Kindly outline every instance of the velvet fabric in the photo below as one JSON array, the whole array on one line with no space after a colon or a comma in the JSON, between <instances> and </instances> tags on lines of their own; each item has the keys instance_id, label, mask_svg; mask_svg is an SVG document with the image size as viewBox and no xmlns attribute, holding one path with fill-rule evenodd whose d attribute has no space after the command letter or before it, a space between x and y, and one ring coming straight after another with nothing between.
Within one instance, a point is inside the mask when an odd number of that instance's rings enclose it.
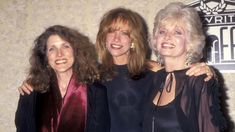
<instances>
[{"instance_id":1,"label":"velvet fabric","mask_svg":"<svg viewBox=\"0 0 235 132\"><path fill-rule=\"evenodd\" d=\"M56 82L55 82L50 86L52 86L50 90L42 99L42 111L39 122L39 126L40 131L45 132L64 132L69 130L71 132L84 132L85 128L87 105L87 89L86 85L84 85L76 83L75 77L73 75L71 78L65 94L64 97L61 96L59 88Z\"/></svg>"},{"instance_id":2,"label":"velvet fabric","mask_svg":"<svg viewBox=\"0 0 235 132\"><path fill-rule=\"evenodd\" d=\"M68 87L68 89L63 99L58 89L57 80L52 81L49 91L45 93L41 93L34 91L29 95L20 96L16 113L15 118L15 123L17 132L39 132L43 130L53 132L74 132L72 131L81 132L109 132L110 128L110 118L108 106L107 94L107 90L105 86L98 82L94 82L93 84L85 85L80 85L76 83L74 78L72 78Z\"/></svg>"}]
</instances>

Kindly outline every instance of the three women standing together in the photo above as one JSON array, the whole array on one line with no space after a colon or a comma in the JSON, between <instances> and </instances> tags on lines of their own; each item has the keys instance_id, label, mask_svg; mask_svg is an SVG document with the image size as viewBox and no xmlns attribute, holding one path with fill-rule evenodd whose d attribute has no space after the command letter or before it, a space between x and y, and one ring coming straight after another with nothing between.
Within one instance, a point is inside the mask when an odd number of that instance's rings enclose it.
<instances>
[{"instance_id":1,"label":"three women standing together","mask_svg":"<svg viewBox=\"0 0 235 132\"><path fill-rule=\"evenodd\" d=\"M91 46L79 48L76 53L72 45L76 45L74 41L70 41L65 37L55 34L65 44L64 48L67 52L62 54L59 49L55 56L56 59L50 62L50 36L45 39L44 48L40 49L36 46L40 46L41 42L35 46L35 50L43 50L42 54L35 55L40 59L44 59L42 67L45 68L51 67L53 70L46 74L53 75L46 78L39 78L40 80L34 84L30 81L32 76L30 75L26 83L20 88L20 92L26 91L27 92L32 91L32 86L35 92L40 84L45 81L50 85L45 85L40 88L49 88L43 93L35 93L44 95L40 99L40 111L36 110L38 114L41 114L39 118L33 119L27 116L27 118L37 122L31 125L36 125L36 130L44 130L42 125L38 125L37 121L42 121L47 120L45 131L63 131L63 128L69 128L72 132L73 126L79 126L78 122L86 122L84 126L81 130L74 127L74 131L87 131L94 132L99 131L103 132L107 131L116 132L140 132L149 130L148 117L152 117L152 115L144 115L145 111L151 111L152 105L145 105L157 100L149 99L149 95L154 96L160 87L159 80L156 80L162 71L155 72L161 68L157 63L147 60L148 48L148 35L147 28L142 18L136 13L130 10L122 8L119 8L108 11L102 18L96 40L96 48L99 59L99 72L97 72L96 65L96 61L92 61L84 58L91 55L93 52L81 52L88 50ZM32 116L36 111L29 106L24 102L31 102L32 98L25 101L20 101L16 115L16 124L19 130L29 126L26 124L20 124L26 121L24 117L20 113L26 109L32 109ZM197 75L207 73L210 79L211 75L208 67L203 64L199 64L190 71ZM60 77L57 73L57 69L52 66L60 66L58 67L70 64L70 72L64 70L66 76ZM173 42L170 44L165 42L162 46L164 50L174 50L177 46ZM43 70L35 72L36 75L46 71ZM70 94L70 89L74 89L74 94ZM34 103L39 103L36 95ZM63 116L64 110L69 116ZM70 116L72 113L81 117ZM78 42L84 40L78 37ZM49 115L44 111L50 111ZM178 44L182 41L176 40ZM164 79L167 76L160 76ZM50 102L57 105L50 105ZM67 51L69 46L71 51ZM26 96L21 96L21 100ZM167 103L171 100L167 98ZM143 118L145 120L143 128ZM76 44L81 46L80 42ZM80 112L83 107L83 113ZM72 58L70 62L68 58ZM60 107L62 106L70 106L68 107ZM172 117L177 121L177 118ZM153 90L155 92L148 92ZM68 95L69 99L66 98ZM87 64L91 65L85 66ZM174 96L178 94L173 94ZM72 122L77 122L72 124ZM150 127L155 126L155 124Z\"/></svg>"}]
</instances>

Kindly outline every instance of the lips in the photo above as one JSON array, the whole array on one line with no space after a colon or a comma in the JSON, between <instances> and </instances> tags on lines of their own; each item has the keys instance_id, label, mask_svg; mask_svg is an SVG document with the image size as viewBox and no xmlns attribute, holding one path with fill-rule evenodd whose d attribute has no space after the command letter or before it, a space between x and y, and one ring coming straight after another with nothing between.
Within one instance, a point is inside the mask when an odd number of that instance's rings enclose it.
<instances>
[{"instance_id":1,"label":"lips","mask_svg":"<svg viewBox=\"0 0 235 132\"><path fill-rule=\"evenodd\" d=\"M58 65L61 64L65 64L67 61L67 59L59 59L54 62Z\"/></svg>"},{"instance_id":2,"label":"lips","mask_svg":"<svg viewBox=\"0 0 235 132\"><path fill-rule=\"evenodd\" d=\"M163 42L161 46L164 48L169 48L170 49L175 48L175 45L173 43L165 42L164 43Z\"/></svg>"},{"instance_id":3,"label":"lips","mask_svg":"<svg viewBox=\"0 0 235 132\"><path fill-rule=\"evenodd\" d=\"M116 49L121 49L123 46L122 45L112 44L111 43L111 48Z\"/></svg>"}]
</instances>

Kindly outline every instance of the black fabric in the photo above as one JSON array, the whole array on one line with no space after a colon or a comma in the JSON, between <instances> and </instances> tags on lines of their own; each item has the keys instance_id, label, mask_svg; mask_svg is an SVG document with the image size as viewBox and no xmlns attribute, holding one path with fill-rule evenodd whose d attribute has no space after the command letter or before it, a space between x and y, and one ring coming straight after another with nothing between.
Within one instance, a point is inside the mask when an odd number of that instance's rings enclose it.
<instances>
[{"instance_id":1,"label":"black fabric","mask_svg":"<svg viewBox=\"0 0 235 132\"><path fill-rule=\"evenodd\" d=\"M173 101L166 105L162 106L155 106L154 115L153 114L154 118L153 122L154 124L154 128L151 129L155 130L155 129L159 132L182 132L182 130L180 126L179 121L177 119L177 114L175 106L175 100L173 100Z\"/></svg>"},{"instance_id":2,"label":"black fabric","mask_svg":"<svg viewBox=\"0 0 235 132\"><path fill-rule=\"evenodd\" d=\"M98 83L94 83L93 85L89 85L88 88L88 102L86 128L86 132L109 132L110 126L110 119L108 107L107 94L106 87ZM18 107L15 116L15 123L17 131L18 132L38 132L38 130L37 125L40 114L42 114L40 110L41 105L43 96L48 93L43 93L33 92L29 95L20 96L19 102L18 103Z\"/></svg>"},{"instance_id":3,"label":"black fabric","mask_svg":"<svg viewBox=\"0 0 235 132\"><path fill-rule=\"evenodd\" d=\"M183 132L217 132L227 126L226 125L225 119L222 115L220 109L219 103L218 82L213 78L207 82L204 81L205 75L203 75L196 77L194 76L190 77L185 74L188 69L171 72L175 75L176 83L175 107L177 119L173 119L178 122ZM153 126L155 128L160 124L153 123L153 118L159 118L155 115L159 114L155 111L156 106L153 104L153 100L157 93L158 92L162 91L166 77L169 73L164 69L157 72L154 78L154 83L155 87L151 87L154 89L149 90L146 102L149 102L145 108L144 124L143 131L146 132L158 132L157 128L152 131ZM175 128L168 125L169 130L161 131L162 132L167 132ZM173 123L170 121L163 121L166 125ZM160 123L160 118L159 121Z\"/></svg>"},{"instance_id":4,"label":"black fabric","mask_svg":"<svg viewBox=\"0 0 235 132\"><path fill-rule=\"evenodd\" d=\"M128 76L128 72L127 65L116 65L115 68L118 74L110 81L105 82L106 87L107 87L109 106L111 121L111 132L142 132L143 107L145 103L144 100L146 93L151 86L154 73L154 72L148 70L139 77L141 78L136 79L132 79Z\"/></svg>"},{"instance_id":5,"label":"black fabric","mask_svg":"<svg viewBox=\"0 0 235 132\"><path fill-rule=\"evenodd\" d=\"M25 96L20 95L19 101L18 103L18 107L15 116L15 123L17 131L18 132L36 132L36 119L35 121L36 113L35 109L36 105L36 101L37 93L35 92L33 92L29 95L23 95Z\"/></svg>"}]
</instances>

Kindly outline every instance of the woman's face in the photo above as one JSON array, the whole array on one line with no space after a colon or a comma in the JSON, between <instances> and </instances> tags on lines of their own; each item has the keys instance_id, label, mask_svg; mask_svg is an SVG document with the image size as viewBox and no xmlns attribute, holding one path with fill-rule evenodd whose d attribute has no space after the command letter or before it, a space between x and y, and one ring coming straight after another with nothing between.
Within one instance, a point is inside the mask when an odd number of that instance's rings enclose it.
<instances>
[{"instance_id":1,"label":"woman's face","mask_svg":"<svg viewBox=\"0 0 235 132\"><path fill-rule=\"evenodd\" d=\"M47 43L47 56L49 65L50 65L57 74L64 73L72 73L72 67L74 63L74 59L73 50L70 44L62 39L57 35L52 35L48 38Z\"/></svg>"},{"instance_id":2,"label":"woman's face","mask_svg":"<svg viewBox=\"0 0 235 132\"><path fill-rule=\"evenodd\" d=\"M185 29L180 25L176 23L174 24L164 24L160 26L159 30L155 33L156 38L155 46L162 57L164 58L168 57L180 59L181 57L184 61L186 57L187 47L187 41L186 39L187 35Z\"/></svg>"},{"instance_id":3,"label":"woman's face","mask_svg":"<svg viewBox=\"0 0 235 132\"><path fill-rule=\"evenodd\" d=\"M129 30L128 24L121 24L121 27L119 23L117 26L115 26L115 24L112 26L119 28L116 28L108 33L107 32L106 39L106 47L109 52L112 56L115 64L127 64L128 59L130 51L131 43L130 35ZM117 21L116 25L118 23Z\"/></svg>"}]
</instances>

